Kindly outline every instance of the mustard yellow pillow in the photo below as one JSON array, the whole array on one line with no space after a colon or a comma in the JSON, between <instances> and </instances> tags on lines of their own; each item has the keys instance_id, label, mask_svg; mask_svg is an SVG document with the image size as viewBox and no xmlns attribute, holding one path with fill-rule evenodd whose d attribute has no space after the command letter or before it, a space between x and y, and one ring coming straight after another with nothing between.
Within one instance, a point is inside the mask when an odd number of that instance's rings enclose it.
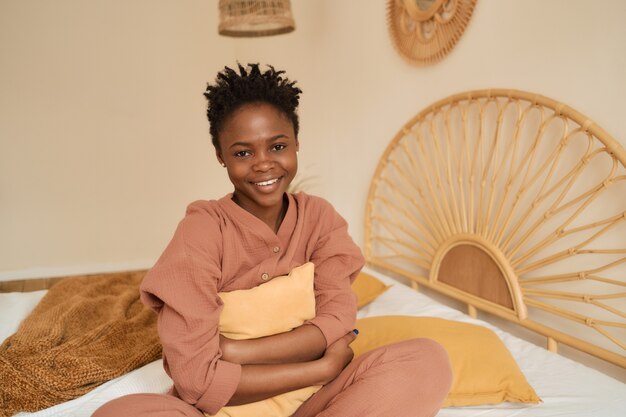
<instances>
[{"instance_id":1,"label":"mustard yellow pillow","mask_svg":"<svg viewBox=\"0 0 626 417\"><path fill-rule=\"evenodd\" d=\"M249 339L272 335L288 331L300 326L306 321L315 317L314 264L309 262L301 266L294 268L288 275L276 277L261 285L250 289L218 293L224 304L219 321L219 331L225 336L232 339Z\"/></svg>"},{"instance_id":2,"label":"mustard yellow pillow","mask_svg":"<svg viewBox=\"0 0 626 417\"><path fill-rule=\"evenodd\" d=\"M494 332L482 326L436 318L401 316L380 316L357 320L356 327L360 334L351 346L357 356L375 348L392 343L415 338L430 338L441 344L448 352L454 373L452 388L443 406L469 406L510 402L535 404L541 401L522 373L509 351Z\"/></svg>"},{"instance_id":3,"label":"mustard yellow pillow","mask_svg":"<svg viewBox=\"0 0 626 417\"><path fill-rule=\"evenodd\" d=\"M277 277L252 289L218 293L224 304L219 321L219 332L230 339L247 339L267 336L288 331L315 317L314 272L314 264L309 262L292 270L288 275ZM292 415L302 403L321 388L321 386L313 386L283 394L261 401L238 406L223 407L215 416L224 417L286 417Z\"/></svg>"},{"instance_id":4,"label":"mustard yellow pillow","mask_svg":"<svg viewBox=\"0 0 626 417\"><path fill-rule=\"evenodd\" d=\"M360 272L352 284L352 290L357 296L357 308L363 307L371 302L387 290L390 287L371 275L364 272Z\"/></svg>"}]
</instances>

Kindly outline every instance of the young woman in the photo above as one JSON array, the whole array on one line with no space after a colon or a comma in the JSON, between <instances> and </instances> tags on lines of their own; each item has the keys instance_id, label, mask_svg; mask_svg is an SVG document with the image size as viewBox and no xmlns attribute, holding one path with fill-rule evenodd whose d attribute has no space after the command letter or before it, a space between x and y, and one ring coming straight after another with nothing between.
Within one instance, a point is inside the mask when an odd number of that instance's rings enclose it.
<instances>
[{"instance_id":1,"label":"young woman","mask_svg":"<svg viewBox=\"0 0 626 417\"><path fill-rule=\"evenodd\" d=\"M257 64L236 70L225 68L206 92L210 130L218 161L225 168L234 187L233 193L215 201L198 201L191 204L166 250L144 279L141 288L141 299L158 313L158 328L163 347L164 367L175 383L169 395L140 394L123 397L101 407L93 416L201 416L215 414L224 406L245 404L312 385L325 385L298 409L294 416L434 416L445 398L451 383L449 362L443 349L431 340L419 339L396 344L368 352L354 360L350 344L355 338L356 303L350 286L365 260L347 232L347 224L326 200L302 193L292 194L287 190L297 171L298 135L299 122L296 111L301 90L272 67L264 71ZM229 340L218 333L218 322L222 304L217 292L252 288L307 262L313 262L315 270L316 317L292 331L252 340Z\"/></svg>"}]
</instances>

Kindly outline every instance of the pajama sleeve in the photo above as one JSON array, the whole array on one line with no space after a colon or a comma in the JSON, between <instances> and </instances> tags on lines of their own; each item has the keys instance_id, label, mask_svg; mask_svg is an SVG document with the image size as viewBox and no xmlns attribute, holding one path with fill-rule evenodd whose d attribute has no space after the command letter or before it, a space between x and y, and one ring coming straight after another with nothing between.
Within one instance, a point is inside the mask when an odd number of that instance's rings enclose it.
<instances>
[{"instance_id":1,"label":"pajama sleeve","mask_svg":"<svg viewBox=\"0 0 626 417\"><path fill-rule=\"evenodd\" d=\"M218 322L223 305L217 294L218 280L221 275L221 235L218 216L203 208L192 205L188 208L186 217L181 221L170 243L153 268L149 271L141 285L141 300L158 313L158 330L163 349L165 369L173 380L176 392L181 399L209 414L214 414L228 402L238 386L241 374L241 366L220 359Z\"/></svg>"},{"instance_id":2,"label":"pajama sleeve","mask_svg":"<svg viewBox=\"0 0 626 417\"><path fill-rule=\"evenodd\" d=\"M330 204L323 200L319 199L321 206L318 221L321 226L320 233L310 259L315 264L315 279L316 317L307 323L315 325L321 330L326 339L327 346L331 344L349 332L354 329L356 317L356 297L351 288L351 284L364 265L364 259L359 248L353 241L349 235L347 222L338 214Z\"/></svg>"}]
</instances>

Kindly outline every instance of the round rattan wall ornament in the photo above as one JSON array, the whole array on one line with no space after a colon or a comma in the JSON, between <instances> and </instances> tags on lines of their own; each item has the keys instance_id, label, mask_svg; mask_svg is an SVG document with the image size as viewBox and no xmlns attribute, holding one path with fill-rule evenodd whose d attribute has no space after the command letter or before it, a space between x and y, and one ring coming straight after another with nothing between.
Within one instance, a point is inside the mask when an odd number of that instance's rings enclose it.
<instances>
[{"instance_id":1,"label":"round rattan wall ornament","mask_svg":"<svg viewBox=\"0 0 626 417\"><path fill-rule=\"evenodd\" d=\"M388 0L388 25L391 37L394 45L401 55L413 64L420 65L428 65L437 62L449 53L465 30L474 9L476 0Z\"/></svg>"}]
</instances>

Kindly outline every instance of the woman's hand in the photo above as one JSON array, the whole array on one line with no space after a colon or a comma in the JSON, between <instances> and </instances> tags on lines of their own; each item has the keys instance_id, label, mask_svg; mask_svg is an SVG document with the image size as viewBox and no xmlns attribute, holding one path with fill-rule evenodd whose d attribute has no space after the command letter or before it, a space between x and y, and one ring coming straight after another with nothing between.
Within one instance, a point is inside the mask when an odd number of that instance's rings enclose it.
<instances>
[{"instance_id":1,"label":"woman's hand","mask_svg":"<svg viewBox=\"0 0 626 417\"><path fill-rule=\"evenodd\" d=\"M330 382L338 376L341 372L351 361L353 359L354 353L349 345L356 339L357 335L356 331L352 331L347 334L329 346L326 350L323 357L319 360L325 364L327 371L327 380L323 382L324 385Z\"/></svg>"}]
</instances>

